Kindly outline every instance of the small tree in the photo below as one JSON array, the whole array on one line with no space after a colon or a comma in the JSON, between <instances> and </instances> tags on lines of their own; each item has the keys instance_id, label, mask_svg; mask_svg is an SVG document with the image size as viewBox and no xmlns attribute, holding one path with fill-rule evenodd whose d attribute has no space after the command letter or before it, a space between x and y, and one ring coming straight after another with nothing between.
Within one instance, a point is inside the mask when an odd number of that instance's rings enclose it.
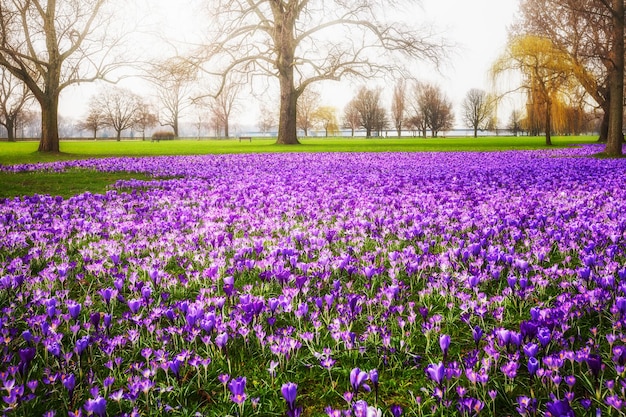
<instances>
[{"instance_id":1,"label":"small tree","mask_svg":"<svg viewBox=\"0 0 626 417\"><path fill-rule=\"evenodd\" d=\"M351 136L354 137L356 129L358 129L360 125L360 115L354 99L353 98L346 106L344 110L344 114L343 118L344 122L344 127L351 129Z\"/></svg>"},{"instance_id":2,"label":"small tree","mask_svg":"<svg viewBox=\"0 0 626 417\"><path fill-rule=\"evenodd\" d=\"M366 137L371 138L373 130L380 133L386 124L386 117L384 108L380 104L381 89L369 89L365 87L361 87L354 99L354 106L360 117L359 124L362 127L366 130Z\"/></svg>"},{"instance_id":3,"label":"small tree","mask_svg":"<svg viewBox=\"0 0 626 417\"><path fill-rule=\"evenodd\" d=\"M522 132L522 113L517 109L513 109L511 112L509 119L508 127L507 127L509 131L511 131L514 136L517 136L519 132Z\"/></svg>"},{"instance_id":4,"label":"small tree","mask_svg":"<svg viewBox=\"0 0 626 417\"><path fill-rule=\"evenodd\" d=\"M17 135L16 131L18 123L18 119L28 101L32 99L32 95L27 88L26 85L15 77L7 70L0 66L0 125L6 128L8 141L15 141Z\"/></svg>"},{"instance_id":5,"label":"small tree","mask_svg":"<svg viewBox=\"0 0 626 417\"><path fill-rule=\"evenodd\" d=\"M263 106L260 111L259 128L262 133L269 133L276 125L276 121L277 119L275 113L268 109L267 107Z\"/></svg>"},{"instance_id":6,"label":"small tree","mask_svg":"<svg viewBox=\"0 0 626 417\"><path fill-rule=\"evenodd\" d=\"M142 135L142 140L146 140L146 130L159 124L158 116L152 105L144 101L139 101L135 118L133 125Z\"/></svg>"},{"instance_id":7,"label":"small tree","mask_svg":"<svg viewBox=\"0 0 626 417\"><path fill-rule=\"evenodd\" d=\"M83 121L78 124L79 129L88 131L92 133L94 141L97 137L97 133L100 129L106 125L105 121L105 117L103 112L99 105L96 101L92 100L89 106L88 113Z\"/></svg>"},{"instance_id":8,"label":"small tree","mask_svg":"<svg viewBox=\"0 0 626 417\"><path fill-rule=\"evenodd\" d=\"M132 128L135 124L141 101L137 95L128 90L119 88L112 88L105 91L103 94L96 98L96 105L100 107L104 117L104 123L115 130L117 142L121 140L121 132L128 129Z\"/></svg>"},{"instance_id":9,"label":"small tree","mask_svg":"<svg viewBox=\"0 0 626 417\"><path fill-rule=\"evenodd\" d=\"M462 103L462 116L466 126L472 128L474 133L474 138L478 137L478 130L485 130L493 124L495 109L495 102L484 90L476 89L470 89Z\"/></svg>"},{"instance_id":10,"label":"small tree","mask_svg":"<svg viewBox=\"0 0 626 417\"><path fill-rule=\"evenodd\" d=\"M392 98L391 109L392 120L395 128L397 132L398 137L402 137L402 128L405 121L406 103L406 83L404 79L400 79L396 84L393 94Z\"/></svg>"},{"instance_id":11,"label":"small tree","mask_svg":"<svg viewBox=\"0 0 626 417\"><path fill-rule=\"evenodd\" d=\"M439 86L432 84L418 84L414 92L418 112L416 115L418 120L421 118L422 127L424 127L424 137L426 128L430 129L433 138L438 136L439 132L453 128L454 116L452 110L452 104L442 91Z\"/></svg>"},{"instance_id":12,"label":"small tree","mask_svg":"<svg viewBox=\"0 0 626 417\"><path fill-rule=\"evenodd\" d=\"M313 115L313 119L324 129L326 138L330 135L336 135L339 130L337 121L336 112L336 108L328 106L323 106L316 109Z\"/></svg>"},{"instance_id":13,"label":"small tree","mask_svg":"<svg viewBox=\"0 0 626 417\"><path fill-rule=\"evenodd\" d=\"M305 136L308 136L309 130L313 127L314 121L314 114L318 107L321 98L319 93L311 88L307 88L300 96L297 105L296 120L297 118L297 127L303 131Z\"/></svg>"}]
</instances>

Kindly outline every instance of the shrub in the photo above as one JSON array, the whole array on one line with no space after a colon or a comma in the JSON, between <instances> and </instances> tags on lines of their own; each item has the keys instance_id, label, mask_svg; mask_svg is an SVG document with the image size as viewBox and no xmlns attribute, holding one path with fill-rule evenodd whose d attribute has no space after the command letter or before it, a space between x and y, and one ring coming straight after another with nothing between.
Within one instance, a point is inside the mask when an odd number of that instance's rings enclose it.
<instances>
[{"instance_id":1,"label":"shrub","mask_svg":"<svg viewBox=\"0 0 626 417\"><path fill-rule=\"evenodd\" d=\"M168 140L172 140L176 137L175 136L174 132L170 131L157 131L153 133L152 137L152 141Z\"/></svg>"}]
</instances>

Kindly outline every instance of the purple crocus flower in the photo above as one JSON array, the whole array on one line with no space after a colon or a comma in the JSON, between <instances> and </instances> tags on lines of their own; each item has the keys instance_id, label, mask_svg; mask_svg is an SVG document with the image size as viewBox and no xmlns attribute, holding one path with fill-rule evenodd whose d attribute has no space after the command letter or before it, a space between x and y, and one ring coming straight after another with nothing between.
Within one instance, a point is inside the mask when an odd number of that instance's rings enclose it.
<instances>
[{"instance_id":1,"label":"purple crocus flower","mask_svg":"<svg viewBox=\"0 0 626 417\"><path fill-rule=\"evenodd\" d=\"M530 376L533 377L536 373L539 368L539 361L533 356L532 356L528 358L528 362L527 366Z\"/></svg>"},{"instance_id":2,"label":"purple crocus flower","mask_svg":"<svg viewBox=\"0 0 626 417\"><path fill-rule=\"evenodd\" d=\"M589 368L594 378L598 378L600 372L602 367L602 359L600 355L594 354L590 354L587 359L586 361Z\"/></svg>"},{"instance_id":3,"label":"purple crocus flower","mask_svg":"<svg viewBox=\"0 0 626 417\"><path fill-rule=\"evenodd\" d=\"M230 381L228 387L231 392L231 400L235 403L240 405L244 403L246 399L246 395L245 391L246 385L246 377L238 377Z\"/></svg>"},{"instance_id":4,"label":"purple crocus flower","mask_svg":"<svg viewBox=\"0 0 626 417\"><path fill-rule=\"evenodd\" d=\"M476 325L478 326L474 326L472 330L472 335L477 348L483 335L483 331L480 326Z\"/></svg>"},{"instance_id":5,"label":"purple crocus flower","mask_svg":"<svg viewBox=\"0 0 626 417\"><path fill-rule=\"evenodd\" d=\"M69 304L68 305L68 311L70 316L73 320L77 320L81 310L81 304L79 303L71 303Z\"/></svg>"},{"instance_id":6,"label":"purple crocus flower","mask_svg":"<svg viewBox=\"0 0 626 417\"><path fill-rule=\"evenodd\" d=\"M92 414L101 417L105 416L106 412L106 400L100 396L96 396L96 398L87 400L87 401L84 407L87 412L91 415Z\"/></svg>"},{"instance_id":7,"label":"purple crocus flower","mask_svg":"<svg viewBox=\"0 0 626 417\"><path fill-rule=\"evenodd\" d=\"M367 402L363 400L359 400L354 403L353 408L354 416L357 417L367 417L368 410L368 406Z\"/></svg>"},{"instance_id":8,"label":"purple crocus flower","mask_svg":"<svg viewBox=\"0 0 626 417\"><path fill-rule=\"evenodd\" d=\"M445 371L445 367L443 363L439 362L438 364L432 364L432 363L427 366L425 370L429 377L436 383L440 385L442 383Z\"/></svg>"},{"instance_id":9,"label":"purple crocus flower","mask_svg":"<svg viewBox=\"0 0 626 417\"><path fill-rule=\"evenodd\" d=\"M399 417L403 414L403 410L401 406L396 404L397 405L392 405L390 408L391 414L392 412L393 417Z\"/></svg>"},{"instance_id":10,"label":"purple crocus flower","mask_svg":"<svg viewBox=\"0 0 626 417\"><path fill-rule=\"evenodd\" d=\"M546 404L546 410L545 417L577 417L569 402L565 400L555 400Z\"/></svg>"},{"instance_id":11,"label":"purple crocus flower","mask_svg":"<svg viewBox=\"0 0 626 417\"><path fill-rule=\"evenodd\" d=\"M358 368L353 368L350 374L350 382L353 393L357 393L359 388L362 387L365 391L370 392L370 388L367 384L363 383L368 379L369 375L366 371L362 371Z\"/></svg>"},{"instance_id":12,"label":"purple crocus flower","mask_svg":"<svg viewBox=\"0 0 626 417\"><path fill-rule=\"evenodd\" d=\"M289 382L282 385L281 390L282 395L285 400L287 404L289 409L295 409L295 404L297 393L297 383Z\"/></svg>"},{"instance_id":13,"label":"purple crocus flower","mask_svg":"<svg viewBox=\"0 0 626 417\"><path fill-rule=\"evenodd\" d=\"M444 362L447 357L448 351L450 344L450 336L446 334L444 334L440 336L439 340L439 344L441 349L443 353L444 360Z\"/></svg>"},{"instance_id":14,"label":"purple crocus flower","mask_svg":"<svg viewBox=\"0 0 626 417\"><path fill-rule=\"evenodd\" d=\"M127 303L130 310L133 314L137 314L137 313L141 307L141 300L139 299L132 299L127 301Z\"/></svg>"}]
</instances>

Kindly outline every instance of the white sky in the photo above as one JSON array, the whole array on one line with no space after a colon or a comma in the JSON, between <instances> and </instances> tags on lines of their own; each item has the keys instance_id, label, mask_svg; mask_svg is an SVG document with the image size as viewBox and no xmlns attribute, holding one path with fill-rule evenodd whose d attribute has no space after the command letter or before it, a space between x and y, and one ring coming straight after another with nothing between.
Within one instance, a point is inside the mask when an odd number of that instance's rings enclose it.
<instances>
[{"instance_id":1,"label":"white sky","mask_svg":"<svg viewBox=\"0 0 626 417\"><path fill-rule=\"evenodd\" d=\"M460 104L468 90L472 88L491 89L487 74L491 65L504 48L507 38L507 27L512 24L519 5L519 0L422 0L422 5L414 19L416 24L431 23L441 35L456 46L449 59L437 72L431 65L415 67L415 75L419 80L436 82L453 102L457 127L463 127L460 118ZM199 10L206 0L146 0L145 6L140 13L149 25L155 25L161 28L165 36L172 33L181 40L192 41L196 33L202 31L202 26L208 24L203 12ZM62 96L61 114L80 119L86 112L86 103L95 90L95 86L83 86L70 90ZM340 115L344 106L353 96L360 83L346 84L338 85L333 83L331 88L323 92L323 104L337 107ZM500 119L501 124L506 122L511 109L501 110ZM257 126L257 119L252 120L238 120L241 125ZM254 114L260 105L255 104L253 108L246 109L243 114ZM164 48L155 44L153 48Z\"/></svg>"}]
</instances>

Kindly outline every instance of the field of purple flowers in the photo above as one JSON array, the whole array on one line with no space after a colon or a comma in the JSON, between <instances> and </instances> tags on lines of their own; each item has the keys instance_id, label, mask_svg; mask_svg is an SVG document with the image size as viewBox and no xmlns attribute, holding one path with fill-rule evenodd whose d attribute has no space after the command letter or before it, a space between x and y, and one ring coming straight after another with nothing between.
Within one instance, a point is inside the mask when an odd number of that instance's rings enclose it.
<instances>
[{"instance_id":1,"label":"field of purple flowers","mask_svg":"<svg viewBox=\"0 0 626 417\"><path fill-rule=\"evenodd\" d=\"M626 412L626 234L626 160L603 160L585 157L596 150L591 147L571 150L486 153L237 155L106 159L8 167L12 171L82 169L141 172L155 175L154 181L120 181L104 195L83 194L67 199L38 195L0 201L0 406L5 416L105 416L126 415L221 416L226 415L439 416L619 416Z\"/></svg>"}]
</instances>

